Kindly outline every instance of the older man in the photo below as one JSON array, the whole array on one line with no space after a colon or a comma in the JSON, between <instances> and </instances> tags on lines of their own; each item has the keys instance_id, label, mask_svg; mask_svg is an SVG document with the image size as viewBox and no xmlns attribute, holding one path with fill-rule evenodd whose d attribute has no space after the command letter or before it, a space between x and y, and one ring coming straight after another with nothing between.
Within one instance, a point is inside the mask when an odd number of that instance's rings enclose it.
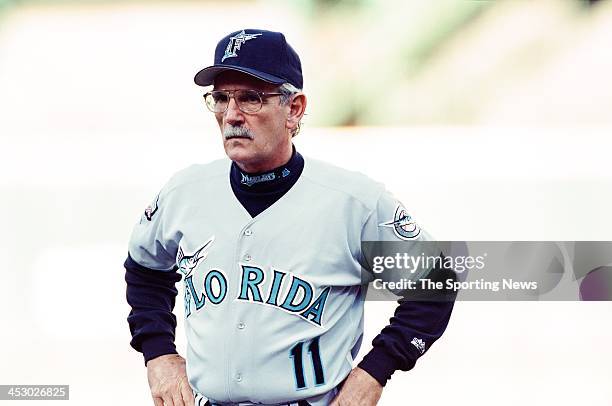
<instances>
[{"instance_id":1,"label":"older man","mask_svg":"<svg viewBox=\"0 0 612 406\"><path fill-rule=\"evenodd\" d=\"M314 405L376 405L386 382L396 369L409 370L446 328L453 302L402 302L390 324L374 339L373 348L355 369L352 364L360 346L363 332L363 307L362 270L368 266L361 249L362 240L423 241L427 236L383 186L362 175L303 157L292 144L307 105L299 57L281 33L247 29L229 34L216 47L214 65L199 71L194 80L200 86L215 86L204 95L206 106L215 115L228 159L192 166L176 174L164 187L133 230L126 267L127 297L132 309L129 319L133 347L144 354L154 405ZM183 277L185 320L187 339L187 362L175 352L174 340L175 318L172 312L177 291L173 285Z\"/></svg>"}]
</instances>

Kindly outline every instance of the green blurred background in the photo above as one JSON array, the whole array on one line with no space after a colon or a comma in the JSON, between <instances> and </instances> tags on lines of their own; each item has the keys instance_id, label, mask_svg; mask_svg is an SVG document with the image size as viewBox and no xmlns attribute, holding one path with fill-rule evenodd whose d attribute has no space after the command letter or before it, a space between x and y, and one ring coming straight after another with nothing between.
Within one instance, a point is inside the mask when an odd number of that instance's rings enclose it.
<instances>
[{"instance_id":1,"label":"green blurred background","mask_svg":"<svg viewBox=\"0 0 612 406\"><path fill-rule=\"evenodd\" d=\"M142 30L153 29L147 22L147 8L168 14L163 29L173 30L188 26L197 35L213 35L206 44L239 26L238 21L248 21L259 28L270 28L270 20L278 22L277 28L288 31L288 38L301 55L305 73L305 89L311 100L306 123L311 126L511 125L528 126L609 126L612 115L612 92L605 90L608 75L612 68L612 48L606 42L612 35L612 6L604 1L539 0L535 1L401 0L347 0L185 1L16 1L0 0L3 17L0 24L46 13L50 16L80 12L83 17L62 25L66 30L87 30L86 25L71 29L69 23L94 19L96 14L112 20L113 11L140 8L145 12L135 16L132 27L124 27L126 38L142 23ZM188 15L199 16L200 26L195 21L180 23L181 10ZM202 67L210 62L213 49L204 49L200 59ZM169 42L181 40L171 35L165 39ZM93 31L103 34L100 27L91 27ZM74 36L82 35L82 31L73 31ZM185 45L169 44L175 48Z\"/></svg>"}]
</instances>

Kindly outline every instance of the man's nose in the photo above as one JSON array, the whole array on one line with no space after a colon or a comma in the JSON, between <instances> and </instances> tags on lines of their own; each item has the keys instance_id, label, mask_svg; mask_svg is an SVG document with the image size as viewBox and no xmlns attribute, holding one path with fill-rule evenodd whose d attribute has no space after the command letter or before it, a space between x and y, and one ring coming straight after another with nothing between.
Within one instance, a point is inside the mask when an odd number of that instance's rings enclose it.
<instances>
[{"instance_id":1,"label":"man's nose","mask_svg":"<svg viewBox=\"0 0 612 406\"><path fill-rule=\"evenodd\" d=\"M225 113L225 121L230 124L235 125L235 124L244 122L244 114L239 108L234 97L231 97L228 103L227 109Z\"/></svg>"}]
</instances>

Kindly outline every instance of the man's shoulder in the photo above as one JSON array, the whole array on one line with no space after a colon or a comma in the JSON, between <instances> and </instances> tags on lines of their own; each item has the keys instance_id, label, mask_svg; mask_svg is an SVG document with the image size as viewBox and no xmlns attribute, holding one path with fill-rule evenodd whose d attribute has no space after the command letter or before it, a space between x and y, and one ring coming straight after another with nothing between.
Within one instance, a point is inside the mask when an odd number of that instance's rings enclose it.
<instances>
[{"instance_id":1,"label":"man's shoulder","mask_svg":"<svg viewBox=\"0 0 612 406\"><path fill-rule=\"evenodd\" d=\"M306 180L323 188L343 194L359 201L369 208L374 208L378 199L385 189L384 184L375 180L360 172L347 169L319 160L305 157L305 163L303 175Z\"/></svg>"},{"instance_id":2,"label":"man's shoulder","mask_svg":"<svg viewBox=\"0 0 612 406\"><path fill-rule=\"evenodd\" d=\"M164 193L171 193L171 192L184 187L193 185L195 183L209 183L217 179L226 179L229 173L230 163L229 159L223 158L203 164L193 164L175 173L169 180L164 188Z\"/></svg>"}]
</instances>

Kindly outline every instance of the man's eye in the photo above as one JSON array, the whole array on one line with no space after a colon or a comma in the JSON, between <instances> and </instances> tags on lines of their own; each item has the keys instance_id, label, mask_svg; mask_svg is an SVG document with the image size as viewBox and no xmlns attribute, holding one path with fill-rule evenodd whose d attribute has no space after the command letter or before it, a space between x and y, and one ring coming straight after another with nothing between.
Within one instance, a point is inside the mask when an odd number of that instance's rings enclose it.
<instances>
[{"instance_id":1,"label":"man's eye","mask_svg":"<svg viewBox=\"0 0 612 406\"><path fill-rule=\"evenodd\" d=\"M215 103L227 103L228 99L228 96L224 94L213 94L212 96Z\"/></svg>"},{"instance_id":2,"label":"man's eye","mask_svg":"<svg viewBox=\"0 0 612 406\"><path fill-rule=\"evenodd\" d=\"M244 93L239 95L239 101L242 103L256 104L260 102L260 99L257 93L251 92L246 92Z\"/></svg>"}]
</instances>

